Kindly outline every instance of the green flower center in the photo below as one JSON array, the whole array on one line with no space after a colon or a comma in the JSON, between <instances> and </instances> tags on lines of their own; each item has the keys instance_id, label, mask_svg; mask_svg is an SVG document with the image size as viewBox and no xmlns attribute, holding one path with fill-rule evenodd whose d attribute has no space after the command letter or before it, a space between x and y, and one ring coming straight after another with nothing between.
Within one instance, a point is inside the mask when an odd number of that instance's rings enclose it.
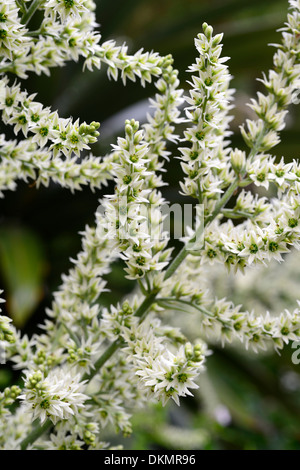
<instances>
[{"instance_id":1,"label":"green flower center","mask_svg":"<svg viewBox=\"0 0 300 470\"><path fill-rule=\"evenodd\" d=\"M289 330L288 327L283 327L281 330L281 334L285 336L289 334Z\"/></svg>"},{"instance_id":2,"label":"green flower center","mask_svg":"<svg viewBox=\"0 0 300 470\"><path fill-rule=\"evenodd\" d=\"M288 221L288 224L290 228L295 228L298 224L298 220L294 218L290 218Z\"/></svg>"},{"instance_id":3,"label":"green flower center","mask_svg":"<svg viewBox=\"0 0 300 470\"><path fill-rule=\"evenodd\" d=\"M207 256L211 259L215 258L217 255L217 254L213 249L209 249L207 252Z\"/></svg>"},{"instance_id":4,"label":"green flower center","mask_svg":"<svg viewBox=\"0 0 300 470\"><path fill-rule=\"evenodd\" d=\"M278 249L278 244L275 242L270 242L269 245L269 250L272 252L276 252Z\"/></svg>"},{"instance_id":5,"label":"green flower center","mask_svg":"<svg viewBox=\"0 0 300 470\"><path fill-rule=\"evenodd\" d=\"M48 409L50 407L50 403L48 399L44 399L40 404L40 407L43 409Z\"/></svg>"},{"instance_id":6,"label":"green flower center","mask_svg":"<svg viewBox=\"0 0 300 470\"><path fill-rule=\"evenodd\" d=\"M206 78L204 82L207 87L208 85L208 87L212 85L213 83L213 82L212 78L208 77L210 78Z\"/></svg>"},{"instance_id":7,"label":"green flower center","mask_svg":"<svg viewBox=\"0 0 300 470\"><path fill-rule=\"evenodd\" d=\"M258 248L257 244L254 243L250 245L249 250L251 254L254 254L258 252Z\"/></svg>"},{"instance_id":8,"label":"green flower center","mask_svg":"<svg viewBox=\"0 0 300 470\"><path fill-rule=\"evenodd\" d=\"M72 144L77 144L79 141L79 139L77 135L76 134L72 134L70 137L70 140Z\"/></svg>"},{"instance_id":9,"label":"green flower center","mask_svg":"<svg viewBox=\"0 0 300 470\"><path fill-rule=\"evenodd\" d=\"M265 181L266 175L264 173L260 173L257 175L257 179L260 183L261 182Z\"/></svg>"},{"instance_id":10,"label":"green flower center","mask_svg":"<svg viewBox=\"0 0 300 470\"><path fill-rule=\"evenodd\" d=\"M177 378L180 383L185 383L187 381L188 377L189 376L185 373L180 373L182 374L178 374Z\"/></svg>"},{"instance_id":11,"label":"green flower center","mask_svg":"<svg viewBox=\"0 0 300 470\"><path fill-rule=\"evenodd\" d=\"M192 151L190 154L191 161L192 160L196 160L198 156L199 155L197 151Z\"/></svg>"},{"instance_id":12,"label":"green flower center","mask_svg":"<svg viewBox=\"0 0 300 470\"><path fill-rule=\"evenodd\" d=\"M130 175L125 175L123 179L123 182L126 184L131 184L129 183L133 180L132 179Z\"/></svg>"},{"instance_id":13,"label":"green flower center","mask_svg":"<svg viewBox=\"0 0 300 470\"><path fill-rule=\"evenodd\" d=\"M202 141L204 139L205 135L203 131L200 131L195 134L195 135L198 140Z\"/></svg>"},{"instance_id":14,"label":"green flower center","mask_svg":"<svg viewBox=\"0 0 300 470\"><path fill-rule=\"evenodd\" d=\"M22 115L20 116L19 116L18 120L21 125L22 123L22 125L27 123L27 121L26 116Z\"/></svg>"},{"instance_id":15,"label":"green flower center","mask_svg":"<svg viewBox=\"0 0 300 470\"><path fill-rule=\"evenodd\" d=\"M36 113L35 113L31 116L31 120L34 122L38 122L40 118L40 116Z\"/></svg>"},{"instance_id":16,"label":"green flower center","mask_svg":"<svg viewBox=\"0 0 300 470\"><path fill-rule=\"evenodd\" d=\"M9 97L7 97L5 101L6 106L10 106L8 107L12 106L14 101L13 98Z\"/></svg>"},{"instance_id":17,"label":"green flower center","mask_svg":"<svg viewBox=\"0 0 300 470\"><path fill-rule=\"evenodd\" d=\"M134 163L138 162L139 158L137 155L132 155L130 156L130 160L133 164Z\"/></svg>"},{"instance_id":18,"label":"green flower center","mask_svg":"<svg viewBox=\"0 0 300 470\"><path fill-rule=\"evenodd\" d=\"M7 35L7 30L1 29L0 32L0 39L2 40L6 39Z\"/></svg>"},{"instance_id":19,"label":"green flower center","mask_svg":"<svg viewBox=\"0 0 300 470\"><path fill-rule=\"evenodd\" d=\"M64 4L66 9L71 9L74 5L74 0L64 0Z\"/></svg>"},{"instance_id":20,"label":"green flower center","mask_svg":"<svg viewBox=\"0 0 300 470\"><path fill-rule=\"evenodd\" d=\"M47 127L43 127L41 129L40 127L39 133L43 136L41 137L46 137L48 135L49 131Z\"/></svg>"},{"instance_id":21,"label":"green flower center","mask_svg":"<svg viewBox=\"0 0 300 470\"><path fill-rule=\"evenodd\" d=\"M138 265L142 266L144 265L146 260L145 259L145 258L141 256L137 258L136 261Z\"/></svg>"}]
</instances>

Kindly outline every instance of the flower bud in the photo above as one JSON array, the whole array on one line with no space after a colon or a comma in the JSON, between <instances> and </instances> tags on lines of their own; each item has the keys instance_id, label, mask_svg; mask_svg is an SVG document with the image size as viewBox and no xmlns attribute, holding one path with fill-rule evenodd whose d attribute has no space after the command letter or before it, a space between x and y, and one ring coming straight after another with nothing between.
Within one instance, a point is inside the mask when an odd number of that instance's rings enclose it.
<instances>
[{"instance_id":1,"label":"flower bud","mask_svg":"<svg viewBox=\"0 0 300 470\"><path fill-rule=\"evenodd\" d=\"M246 163L246 157L245 152L238 149L236 149L232 151L230 156L231 158L231 163L232 167L237 174L241 173L245 169Z\"/></svg>"}]
</instances>

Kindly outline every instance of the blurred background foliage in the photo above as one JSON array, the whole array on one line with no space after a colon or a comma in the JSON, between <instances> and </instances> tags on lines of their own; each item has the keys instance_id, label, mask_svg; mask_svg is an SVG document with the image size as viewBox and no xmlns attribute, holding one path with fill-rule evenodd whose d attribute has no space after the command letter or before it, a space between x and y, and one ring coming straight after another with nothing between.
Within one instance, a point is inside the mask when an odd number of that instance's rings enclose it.
<instances>
[{"instance_id":1,"label":"blurred background foliage","mask_svg":"<svg viewBox=\"0 0 300 470\"><path fill-rule=\"evenodd\" d=\"M293 365L291 358L293 351L288 345L280 356L270 353L254 357L235 347L223 349L215 343L212 347L214 353L208 360L208 370L194 399L184 399L180 408L172 404L164 408L155 405L152 410L135 414L133 437L123 441L125 448L142 449L300 449L300 365ZM213 25L215 32L224 32L224 55L231 57L229 65L233 77L232 86L236 89L232 145L244 148L239 132L239 126L252 111L245 105L261 86L256 79L271 67L274 50L267 44L279 42L281 34L275 31L282 26L286 18L287 0L126 0L98 0L97 18L103 40L116 39L119 45L125 40L131 52L141 49L158 51L162 56L171 53L183 87L187 89L187 68L195 59L194 39L204 21ZM80 232L87 223L92 225L99 198L111 188L92 193L88 188L73 194L55 185L37 190L34 185L19 182L16 192L8 192L0 202L0 286L4 288L7 302L4 308L24 334L31 334L44 317L45 307L50 305L53 291L60 285L61 274L71 268L70 257L75 257L80 248ZM114 82L107 79L105 68L94 72L82 72L82 63L69 63L66 67L53 70L50 77L31 75L24 85L30 93L38 92L38 100L58 111L62 117L72 116L88 122L95 120L101 122L100 142L92 147L94 155L104 155L110 151L110 146L123 131L125 118L135 118L143 122L147 111L148 97L156 93L152 84L143 89L138 83L129 82L125 89L120 81ZM266 289L259 289L259 283L251 292L241 294L240 285L223 273L217 273L215 289L251 306L256 301L255 307L270 308L266 295ZM300 109L293 105L280 143L273 151L280 158L283 154L288 161L299 157L299 133ZM273 277L267 277L273 307L277 299L288 300L292 297L288 288L293 279L293 292L297 292L300 279L297 262L292 270L276 270L277 284ZM121 263L116 263L107 278L110 290L101 300L108 304L122 298L133 286L124 277ZM178 176L181 172L178 160L172 158L167 167L166 178L170 185L163 192L169 202L179 202L183 200L178 193ZM0 388L8 385L15 374L3 365L0 371Z\"/></svg>"}]
</instances>

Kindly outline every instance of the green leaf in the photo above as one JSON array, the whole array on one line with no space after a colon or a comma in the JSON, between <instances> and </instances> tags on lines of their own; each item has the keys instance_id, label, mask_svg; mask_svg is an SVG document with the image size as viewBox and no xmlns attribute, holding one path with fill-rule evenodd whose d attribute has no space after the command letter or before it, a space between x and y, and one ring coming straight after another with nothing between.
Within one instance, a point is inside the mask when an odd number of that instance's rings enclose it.
<instances>
[{"instance_id":1,"label":"green leaf","mask_svg":"<svg viewBox=\"0 0 300 470\"><path fill-rule=\"evenodd\" d=\"M14 321L15 326L22 328L33 313L41 299L43 294L42 283L45 270L45 261L40 240L35 234L28 230L23 228L8 227L0 229L0 269L5 289L5 295L7 302L6 307L9 314Z\"/></svg>"}]
</instances>

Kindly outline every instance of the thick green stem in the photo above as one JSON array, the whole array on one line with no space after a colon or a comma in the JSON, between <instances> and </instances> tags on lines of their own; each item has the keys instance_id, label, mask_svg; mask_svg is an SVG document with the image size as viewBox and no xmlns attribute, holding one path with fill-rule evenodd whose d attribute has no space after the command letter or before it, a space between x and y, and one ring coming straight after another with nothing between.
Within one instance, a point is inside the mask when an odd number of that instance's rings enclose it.
<instances>
[{"instance_id":1,"label":"thick green stem","mask_svg":"<svg viewBox=\"0 0 300 470\"><path fill-rule=\"evenodd\" d=\"M24 13L27 11L26 5L24 1L25 0L16 0L16 3L21 12Z\"/></svg>"},{"instance_id":2,"label":"thick green stem","mask_svg":"<svg viewBox=\"0 0 300 470\"><path fill-rule=\"evenodd\" d=\"M140 319L140 323L143 321L149 309L153 303L158 293L159 292L153 292L147 296L144 300L140 306L137 310L135 314L135 316L139 317Z\"/></svg>"},{"instance_id":3,"label":"thick green stem","mask_svg":"<svg viewBox=\"0 0 300 470\"><path fill-rule=\"evenodd\" d=\"M121 339L118 339L112 343L98 359L95 363L94 367L90 373L86 374L83 376L83 380L91 380L97 373L100 369L111 357L119 348L125 342Z\"/></svg>"},{"instance_id":4,"label":"thick green stem","mask_svg":"<svg viewBox=\"0 0 300 470\"><path fill-rule=\"evenodd\" d=\"M193 243L197 241L198 238L202 236L204 228L215 219L222 209L226 204L229 200L239 185L240 179L237 177L229 187L217 204L212 214L205 220L204 225L199 227L194 236L187 245L184 246L172 262L166 271L164 279L165 280L169 279L184 260L191 250L188 249L188 246L192 246Z\"/></svg>"},{"instance_id":5,"label":"thick green stem","mask_svg":"<svg viewBox=\"0 0 300 470\"><path fill-rule=\"evenodd\" d=\"M187 255L189 253L188 252L184 246L174 259L168 268L165 273L164 280L166 280L170 278L183 261Z\"/></svg>"},{"instance_id":6,"label":"thick green stem","mask_svg":"<svg viewBox=\"0 0 300 470\"><path fill-rule=\"evenodd\" d=\"M205 221L205 226L207 225L214 220L229 200L232 196L238 187L239 187L240 179L238 176L231 184L226 191L222 197L218 202L215 207L214 211L212 213Z\"/></svg>"},{"instance_id":7,"label":"thick green stem","mask_svg":"<svg viewBox=\"0 0 300 470\"><path fill-rule=\"evenodd\" d=\"M83 380L91 380L97 373L107 360L109 360L114 353L124 344L123 340L119 338L111 344L108 348L96 362L91 372L83 377ZM154 302L157 293L150 293L144 300L140 306L135 312L135 316L140 318L140 322L143 320L148 310Z\"/></svg>"},{"instance_id":8,"label":"thick green stem","mask_svg":"<svg viewBox=\"0 0 300 470\"><path fill-rule=\"evenodd\" d=\"M256 214L251 214L247 212L243 211L236 210L230 209L226 209L222 210L223 217L224 216L231 219L250 218L251 218Z\"/></svg>"},{"instance_id":9,"label":"thick green stem","mask_svg":"<svg viewBox=\"0 0 300 470\"><path fill-rule=\"evenodd\" d=\"M191 307L205 315L210 318L212 318L216 319L216 316L214 315L209 311L203 307L195 304L191 302L180 299L170 297L167 297L163 298L158 298L157 301L159 304L160 302L163 304L169 303L171 305L175 303L181 304L184 306ZM218 317L217 320L224 325L228 325L231 323L225 321Z\"/></svg>"},{"instance_id":10,"label":"thick green stem","mask_svg":"<svg viewBox=\"0 0 300 470\"><path fill-rule=\"evenodd\" d=\"M33 0L33 1L28 9L23 15L21 19L21 23L25 25L28 23L38 8L41 2L41 0Z\"/></svg>"}]
</instances>

